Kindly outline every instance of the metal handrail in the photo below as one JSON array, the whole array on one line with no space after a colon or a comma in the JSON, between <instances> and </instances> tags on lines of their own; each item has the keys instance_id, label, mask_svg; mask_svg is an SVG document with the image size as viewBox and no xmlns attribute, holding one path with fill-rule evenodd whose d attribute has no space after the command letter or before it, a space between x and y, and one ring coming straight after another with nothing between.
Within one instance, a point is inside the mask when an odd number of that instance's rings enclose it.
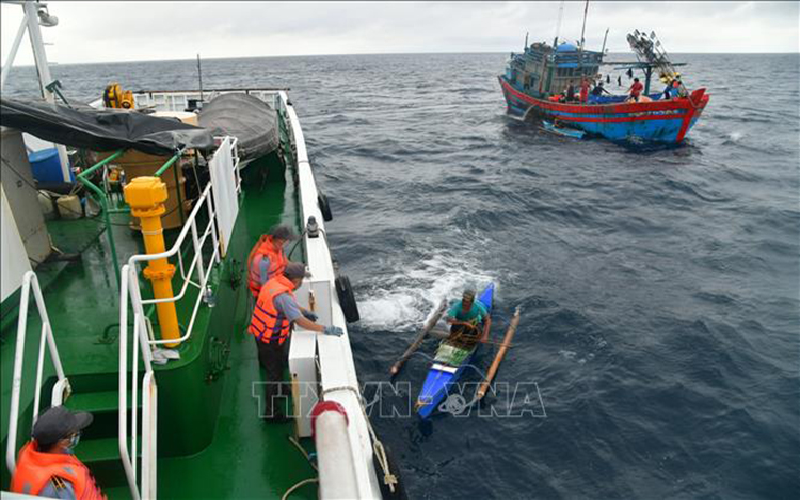
<instances>
[{"instance_id":1,"label":"metal handrail","mask_svg":"<svg viewBox=\"0 0 800 500\"><path fill-rule=\"evenodd\" d=\"M208 265L208 271L220 260L220 246L215 227L217 213L212 206L211 183L209 183L195 204L187 221L170 250L157 254L133 255L123 267L121 273L118 398L118 448L129 487L134 500L155 498L157 483L157 386L152 364L151 346L167 343L182 342L190 337L203 293L198 293L186 334L179 339L149 340L144 305L178 300L184 296L189 283L195 284L191 280L192 273L197 270L200 291L206 288L210 275L204 267L203 248L210 235L213 242L213 248ZM187 275L181 273L184 283L179 294L171 298L143 300L139 284L137 263L180 255L180 249L190 232L194 253ZM133 320L131 364L131 433L128 432L128 392L128 312L129 302L133 315ZM141 471L137 470L138 444L136 439L140 424L138 420L139 388L139 357L140 351L144 365L144 374L141 384L142 407L141 430ZM210 218L200 238L197 232L197 216L205 203ZM235 160L231 163L236 170L237 193L241 193L238 173L239 160L236 148L238 141L233 139L229 152Z\"/></svg>"},{"instance_id":2,"label":"metal handrail","mask_svg":"<svg viewBox=\"0 0 800 500\"><path fill-rule=\"evenodd\" d=\"M119 212L109 208L108 199L108 193L93 183L88 177L100 168L104 167L127 151L126 149L120 149L115 152L84 171L77 175L77 179L96 195L103 215L113 263L117 284L121 287L120 273L115 244L113 237L112 225L110 219L110 214ZM159 177L179 159L185 150L182 149L177 152L168 160L155 172L154 176Z\"/></svg>"},{"instance_id":3,"label":"metal handrail","mask_svg":"<svg viewBox=\"0 0 800 500\"><path fill-rule=\"evenodd\" d=\"M157 434L157 386L152 365L152 356L147 341L147 327L142 312L136 312L137 308L141 311L141 300L136 273L127 263L122 270L122 286L120 310L118 395L118 449L133 500L156 498L156 475L157 453L155 438ZM143 406L141 427L142 441L141 474L141 491L137 483L137 466L138 448L136 436L139 429L138 417L139 395L139 354L141 350L145 373L142 383ZM128 298L134 307L132 341L133 345L130 377L131 383L131 419L130 448L129 443L127 415L128 411L127 383L128 367Z\"/></svg>"},{"instance_id":4,"label":"metal handrail","mask_svg":"<svg viewBox=\"0 0 800 500\"><path fill-rule=\"evenodd\" d=\"M49 349L51 358L58 377L58 381L53 389L52 405L60 405L65 391L68 396L71 389L64 373L60 358L53 336L51 326L37 277L33 271L27 271L23 277L20 298L20 306L18 320L14 370L13 374L12 393L6 454L6 465L11 473L15 471L16 445L22 372L27 325L30 291L32 287L38 312L42 322L42 329L39 345L32 425L38 417L45 351L45 342Z\"/></svg>"},{"instance_id":5,"label":"metal handrail","mask_svg":"<svg viewBox=\"0 0 800 500\"><path fill-rule=\"evenodd\" d=\"M212 185L209 183L195 204L184 226L170 249L157 254L144 254L134 255L129 258L128 265L132 269L137 269L139 263L180 255L180 249L191 232L194 255L185 276L182 272L183 283L178 294L171 297L156 299L139 300L139 306L177 301L184 297L190 283L203 291L207 287L210 275L209 271L215 264L221 262L220 247L216 227L216 220L217 212L212 205L213 197L211 193ZM184 335L177 339L153 340L148 340L149 345L155 345L184 342L190 338L203 293L198 293L189 324ZM230 150L233 160L232 164L236 175L236 183L237 193L241 193L241 181L238 169L240 162L237 152L238 139L234 138L231 142ZM209 221L203 231L202 236L198 236L196 219L204 203L207 208ZM203 258L203 248L209 236L213 239L213 249L207 268ZM198 285L191 280L192 273L197 270ZM136 311L144 314L143 310Z\"/></svg>"}]
</instances>

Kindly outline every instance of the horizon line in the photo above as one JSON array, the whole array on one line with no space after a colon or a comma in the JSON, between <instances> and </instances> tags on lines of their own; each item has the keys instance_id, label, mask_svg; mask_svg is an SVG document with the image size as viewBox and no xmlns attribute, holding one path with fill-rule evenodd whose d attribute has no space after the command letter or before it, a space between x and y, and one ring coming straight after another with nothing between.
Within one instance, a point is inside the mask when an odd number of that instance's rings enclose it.
<instances>
[{"instance_id":1,"label":"horizon line","mask_svg":"<svg viewBox=\"0 0 800 500\"><path fill-rule=\"evenodd\" d=\"M292 54L245 56L201 57L201 61L208 60L253 59L305 57L367 56L398 55L445 55L468 54L504 54L516 51L467 51L463 52L441 51L434 52L374 52L352 53L308 54ZM57 61L47 61L51 65L75 65L108 64L140 63L151 62L166 62L195 61L197 58L191 58L163 59L147 59L81 62L69 62L61 63ZM778 55L800 54L799 52L671 52L672 55ZM14 65L16 67L34 67L35 63ZM609 51L606 55L617 54L630 54L630 51L622 52L613 52Z\"/></svg>"}]
</instances>

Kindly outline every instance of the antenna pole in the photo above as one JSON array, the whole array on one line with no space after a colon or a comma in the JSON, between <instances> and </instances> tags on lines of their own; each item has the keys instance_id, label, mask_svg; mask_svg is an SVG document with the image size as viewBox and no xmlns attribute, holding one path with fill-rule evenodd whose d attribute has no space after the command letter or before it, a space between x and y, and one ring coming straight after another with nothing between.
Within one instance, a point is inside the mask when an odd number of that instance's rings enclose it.
<instances>
[{"instance_id":1,"label":"antenna pole","mask_svg":"<svg viewBox=\"0 0 800 500\"><path fill-rule=\"evenodd\" d=\"M529 32L526 32L526 36L525 41L524 50L527 50L528 46L528 40Z\"/></svg>"},{"instance_id":2,"label":"antenna pole","mask_svg":"<svg viewBox=\"0 0 800 500\"><path fill-rule=\"evenodd\" d=\"M581 36L579 50L579 65L581 76L583 79L582 64L583 60L582 53L584 48L585 40L585 32L586 22L588 14L589 0L586 0L585 11L583 21Z\"/></svg>"},{"instance_id":3,"label":"antenna pole","mask_svg":"<svg viewBox=\"0 0 800 500\"><path fill-rule=\"evenodd\" d=\"M557 24L557 28L553 46L555 48L557 48L559 35L560 33L560 29L563 15L564 1L565 0L562 0L560 4L558 17Z\"/></svg>"},{"instance_id":4,"label":"antenna pole","mask_svg":"<svg viewBox=\"0 0 800 500\"><path fill-rule=\"evenodd\" d=\"M204 100L203 90L202 75L201 62L199 52L197 55L197 60L198 78L199 82L200 100L202 103Z\"/></svg>"},{"instance_id":5,"label":"antenna pole","mask_svg":"<svg viewBox=\"0 0 800 500\"><path fill-rule=\"evenodd\" d=\"M585 39L585 32L586 22L588 14L589 0L586 0L585 9L582 28L580 43L580 47L581 51L584 47Z\"/></svg>"},{"instance_id":6,"label":"antenna pole","mask_svg":"<svg viewBox=\"0 0 800 500\"><path fill-rule=\"evenodd\" d=\"M605 50L606 46L607 38L610 28L607 28L604 38L603 47L601 53L604 54L605 54Z\"/></svg>"}]
</instances>

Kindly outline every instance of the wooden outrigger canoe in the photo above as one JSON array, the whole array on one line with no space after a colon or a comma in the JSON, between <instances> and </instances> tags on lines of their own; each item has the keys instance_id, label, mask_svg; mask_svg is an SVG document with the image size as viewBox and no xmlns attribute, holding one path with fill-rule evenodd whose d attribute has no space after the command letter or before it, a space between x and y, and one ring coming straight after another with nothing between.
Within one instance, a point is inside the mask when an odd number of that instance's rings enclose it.
<instances>
[{"instance_id":1,"label":"wooden outrigger canoe","mask_svg":"<svg viewBox=\"0 0 800 500\"><path fill-rule=\"evenodd\" d=\"M477 342L468 349L451 343L446 340L440 343L426 379L418 396L415 408L420 418L428 418L442 401L447 397L451 388L461 377L466 367L471 364L481 343ZM486 308L490 314L492 310L495 285L490 284L479 294L478 299Z\"/></svg>"}]
</instances>

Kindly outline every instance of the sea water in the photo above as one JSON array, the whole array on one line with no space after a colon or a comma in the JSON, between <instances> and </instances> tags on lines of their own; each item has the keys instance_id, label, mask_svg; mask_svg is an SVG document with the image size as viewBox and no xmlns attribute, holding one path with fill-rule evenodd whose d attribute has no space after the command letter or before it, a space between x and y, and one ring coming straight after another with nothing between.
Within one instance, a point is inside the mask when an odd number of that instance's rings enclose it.
<instances>
[{"instance_id":1,"label":"sea water","mask_svg":"<svg viewBox=\"0 0 800 500\"><path fill-rule=\"evenodd\" d=\"M800 76L798 55L677 54L672 58L690 64L681 70L687 87L706 87L711 99L701 119L680 147L620 145L597 139L579 141L544 133L538 125L509 120L496 76L504 71L507 54L434 54L414 55L288 57L204 60L204 87L286 87L301 118L318 184L330 200L335 220L326 225L335 256L353 283L363 321L349 326L360 383L387 382L387 370L440 299L457 297L464 287L497 282L494 337L498 340L517 305L523 313L513 344L497 376L498 391L468 415L440 414L422 426L414 417L372 417L374 427L398 461L411 498L800 498L800 338L800 115ZM68 99L93 100L113 80L127 89L196 88L196 61L177 61L55 66L52 73L63 82ZM381 393L395 409L416 397L436 345L429 340L398 377L399 391ZM4 96L20 95L35 76L32 68L15 68ZM494 355L490 344L464 381L476 383ZM620 93L630 84L626 76L612 72L609 90ZM508 394L516 388L533 396L526 401Z\"/></svg>"}]
</instances>

